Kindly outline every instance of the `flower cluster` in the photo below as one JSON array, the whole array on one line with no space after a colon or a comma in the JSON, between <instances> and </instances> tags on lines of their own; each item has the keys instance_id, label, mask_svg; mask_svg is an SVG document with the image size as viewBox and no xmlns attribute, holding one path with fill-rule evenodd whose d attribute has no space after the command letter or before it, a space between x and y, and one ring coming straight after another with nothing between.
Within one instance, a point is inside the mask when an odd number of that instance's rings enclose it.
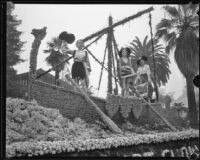
<instances>
[{"instance_id":1,"label":"flower cluster","mask_svg":"<svg viewBox=\"0 0 200 160\"><path fill-rule=\"evenodd\" d=\"M63 117L59 112L59 110L50 108L45 108L38 105L36 101L29 102L22 99L17 99L7 98L6 107L6 143L9 144L16 142L20 142L31 141L29 142L38 141L52 141L67 140L80 139L84 140L90 138L98 138L103 136L101 135L107 135L107 133L97 125L88 124L79 118L75 118L73 122L68 119Z\"/></svg>"},{"instance_id":2,"label":"flower cluster","mask_svg":"<svg viewBox=\"0 0 200 160\"><path fill-rule=\"evenodd\" d=\"M188 131L176 132L171 132L163 133L151 134L139 135L131 134L121 135L114 137L105 138L99 139L93 139L79 140L81 139L71 140L58 141L50 142L46 141L32 142L17 142L6 146L6 156L8 157L25 156L34 156L46 154L54 154L63 152L86 151L98 149L108 149L112 147L127 146L142 144L159 143L172 141L177 140L183 140L193 138L198 138L200 133L196 130L186 130Z\"/></svg>"}]
</instances>

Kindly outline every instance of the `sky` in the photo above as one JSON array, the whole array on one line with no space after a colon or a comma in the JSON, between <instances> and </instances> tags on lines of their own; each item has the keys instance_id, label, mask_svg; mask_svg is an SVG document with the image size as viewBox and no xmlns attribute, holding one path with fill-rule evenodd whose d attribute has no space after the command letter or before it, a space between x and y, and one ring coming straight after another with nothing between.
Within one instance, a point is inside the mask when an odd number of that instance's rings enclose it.
<instances>
[{"instance_id":1,"label":"sky","mask_svg":"<svg viewBox=\"0 0 200 160\"><path fill-rule=\"evenodd\" d=\"M31 33L32 29L40 29L46 26L47 28L47 33L45 38L43 39L39 49L37 61L37 69L41 68L47 70L52 66L48 66L45 59L48 55L42 51L47 49L47 44L53 37L57 37L63 30L74 34L77 40L85 37L108 26L108 17L112 16L114 23L129 16L133 15L152 6L154 7L152 14L152 22L153 34L155 34L155 26L165 16L162 7L164 5L137 5L133 4L125 5L119 5L115 4L109 5L86 5L76 4L78 5L66 4L61 5L57 4L15 4L15 8L12 14L17 15L17 19L22 20L22 24L18 26L18 30L23 32L21 40L27 42L24 46L24 50L21 54L21 58L27 60L24 62L19 64L14 67L17 71L18 74L30 71L29 70L29 60L32 42L35 40ZM137 36L142 41L147 34L150 39L149 18L147 13L142 16L114 29L114 34L119 48L122 46L127 45ZM174 59L173 53L171 53L170 58L171 63L170 66L171 74L168 83L160 88L166 94L170 92L174 92L174 98L177 99L182 93L185 83L185 79L178 69ZM98 84L101 70L101 66L95 62L93 58L89 56L92 69L90 77L90 85L92 85L95 96L106 97L107 87L107 73L104 69L100 90L97 95ZM106 40L106 35L104 35L98 42L89 47L90 51L102 62L103 58ZM70 49L76 49L75 42L69 46ZM74 61L69 61L71 65ZM85 45L91 42L89 41Z\"/></svg>"}]
</instances>

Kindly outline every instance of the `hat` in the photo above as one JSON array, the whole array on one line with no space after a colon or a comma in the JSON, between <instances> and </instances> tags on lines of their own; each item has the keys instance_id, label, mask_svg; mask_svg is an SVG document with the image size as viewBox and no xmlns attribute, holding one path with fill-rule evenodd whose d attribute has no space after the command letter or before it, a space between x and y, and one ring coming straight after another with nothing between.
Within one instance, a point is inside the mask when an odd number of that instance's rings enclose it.
<instances>
[{"instance_id":1,"label":"hat","mask_svg":"<svg viewBox=\"0 0 200 160\"><path fill-rule=\"evenodd\" d=\"M59 38L61 40L63 40L70 44L72 44L75 40L75 38L74 34L68 33L65 31L64 31L60 33Z\"/></svg>"},{"instance_id":2,"label":"hat","mask_svg":"<svg viewBox=\"0 0 200 160\"><path fill-rule=\"evenodd\" d=\"M118 55L119 53L119 57L122 57L122 52L124 48L127 52L127 57L129 57L131 53L131 49L128 47L122 47L119 52Z\"/></svg>"},{"instance_id":3,"label":"hat","mask_svg":"<svg viewBox=\"0 0 200 160\"><path fill-rule=\"evenodd\" d=\"M148 58L145 56L141 56L137 61L137 65L140 65L141 60L148 61Z\"/></svg>"}]
</instances>

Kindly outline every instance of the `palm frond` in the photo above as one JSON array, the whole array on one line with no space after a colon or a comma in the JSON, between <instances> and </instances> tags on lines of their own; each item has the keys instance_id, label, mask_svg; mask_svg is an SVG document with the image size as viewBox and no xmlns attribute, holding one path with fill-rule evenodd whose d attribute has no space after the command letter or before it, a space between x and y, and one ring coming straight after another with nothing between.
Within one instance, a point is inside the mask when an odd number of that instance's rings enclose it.
<instances>
[{"instance_id":1,"label":"palm frond","mask_svg":"<svg viewBox=\"0 0 200 160\"><path fill-rule=\"evenodd\" d=\"M164 53L164 48L160 43L159 45L158 39L153 38L154 50L154 55L156 66L158 66L158 68L156 68L156 74L158 78L157 82L159 85L167 83L170 72L171 73L169 69L169 65L170 61L168 56L165 54ZM134 39L131 43L132 50L134 47L133 55L135 55L131 57L132 64L137 64L136 63L136 62L141 55L144 55L148 57L148 59L151 71L153 71L154 64L153 59L152 47L151 40L147 40L147 36L145 36L145 37L142 44L138 37ZM134 69L136 70L135 67ZM164 68L166 69L161 69ZM135 66L137 65L133 65ZM163 67L160 67L161 66Z\"/></svg>"},{"instance_id":2,"label":"palm frond","mask_svg":"<svg viewBox=\"0 0 200 160\"><path fill-rule=\"evenodd\" d=\"M171 45L169 44L168 44L165 49L166 54L170 54L170 50L171 52L175 47L177 45L173 44Z\"/></svg>"},{"instance_id":3,"label":"palm frond","mask_svg":"<svg viewBox=\"0 0 200 160\"><path fill-rule=\"evenodd\" d=\"M164 40L168 43L170 41L174 41L176 39L176 35L175 32L172 32L168 34L164 37Z\"/></svg>"},{"instance_id":4,"label":"palm frond","mask_svg":"<svg viewBox=\"0 0 200 160\"><path fill-rule=\"evenodd\" d=\"M188 24L189 22L190 26L199 26L199 16L190 15L192 16L188 17L188 22L189 20Z\"/></svg>"},{"instance_id":5,"label":"palm frond","mask_svg":"<svg viewBox=\"0 0 200 160\"><path fill-rule=\"evenodd\" d=\"M142 48L142 43L138 37L136 35L136 40L133 40L133 42L135 42L137 44L138 48Z\"/></svg>"},{"instance_id":6,"label":"palm frond","mask_svg":"<svg viewBox=\"0 0 200 160\"><path fill-rule=\"evenodd\" d=\"M47 46L50 48L54 47L55 44L52 42L47 42Z\"/></svg>"},{"instance_id":7,"label":"palm frond","mask_svg":"<svg viewBox=\"0 0 200 160\"><path fill-rule=\"evenodd\" d=\"M165 37L168 33L167 29L158 29L157 27L157 33L156 31L155 37L159 39L163 37L164 35Z\"/></svg>"},{"instance_id":8,"label":"palm frond","mask_svg":"<svg viewBox=\"0 0 200 160\"><path fill-rule=\"evenodd\" d=\"M186 16L193 15L197 14L197 12L199 9L199 4L192 4L192 2L188 3L190 4L184 5L185 13L186 11Z\"/></svg>"},{"instance_id":9,"label":"palm frond","mask_svg":"<svg viewBox=\"0 0 200 160\"><path fill-rule=\"evenodd\" d=\"M156 29L159 30L164 28L170 30L172 27L172 23L173 25L172 20L164 18L162 19L161 20L156 26Z\"/></svg>"},{"instance_id":10,"label":"palm frond","mask_svg":"<svg viewBox=\"0 0 200 160\"><path fill-rule=\"evenodd\" d=\"M176 7L170 6L166 5L168 6L164 6L163 8L171 17L175 18L179 18L179 13Z\"/></svg>"},{"instance_id":11,"label":"palm frond","mask_svg":"<svg viewBox=\"0 0 200 160\"><path fill-rule=\"evenodd\" d=\"M134 42L129 43L132 45L134 50L136 51L137 50L138 52L139 48Z\"/></svg>"},{"instance_id":12,"label":"palm frond","mask_svg":"<svg viewBox=\"0 0 200 160\"><path fill-rule=\"evenodd\" d=\"M149 36L145 36L143 43L143 46L146 46L147 41L148 37Z\"/></svg>"},{"instance_id":13,"label":"palm frond","mask_svg":"<svg viewBox=\"0 0 200 160\"><path fill-rule=\"evenodd\" d=\"M188 6L190 5L187 4L182 4L184 5L180 5L181 12L183 16L183 17L187 17L188 10Z\"/></svg>"},{"instance_id":14,"label":"palm frond","mask_svg":"<svg viewBox=\"0 0 200 160\"><path fill-rule=\"evenodd\" d=\"M194 4L190 3L189 8L191 8L192 12L193 15L197 14L197 12L199 9L199 4Z\"/></svg>"},{"instance_id":15,"label":"palm frond","mask_svg":"<svg viewBox=\"0 0 200 160\"><path fill-rule=\"evenodd\" d=\"M53 50L48 49L47 50L43 50L43 53L49 53Z\"/></svg>"}]
</instances>

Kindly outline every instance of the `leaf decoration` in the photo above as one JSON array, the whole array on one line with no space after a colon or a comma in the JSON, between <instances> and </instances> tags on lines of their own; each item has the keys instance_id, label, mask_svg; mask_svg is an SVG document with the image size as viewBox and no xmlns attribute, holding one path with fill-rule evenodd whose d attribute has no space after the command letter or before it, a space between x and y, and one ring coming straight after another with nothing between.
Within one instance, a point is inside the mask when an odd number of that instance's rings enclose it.
<instances>
[{"instance_id":1,"label":"leaf decoration","mask_svg":"<svg viewBox=\"0 0 200 160\"><path fill-rule=\"evenodd\" d=\"M133 115L138 119L141 113L142 113L143 105L143 104L142 100L136 97L130 97L130 98L119 96L108 94L107 99L106 107L105 107L109 116L112 117L116 114L120 107L120 113L122 114L123 118L128 118L129 113L132 111Z\"/></svg>"}]
</instances>

